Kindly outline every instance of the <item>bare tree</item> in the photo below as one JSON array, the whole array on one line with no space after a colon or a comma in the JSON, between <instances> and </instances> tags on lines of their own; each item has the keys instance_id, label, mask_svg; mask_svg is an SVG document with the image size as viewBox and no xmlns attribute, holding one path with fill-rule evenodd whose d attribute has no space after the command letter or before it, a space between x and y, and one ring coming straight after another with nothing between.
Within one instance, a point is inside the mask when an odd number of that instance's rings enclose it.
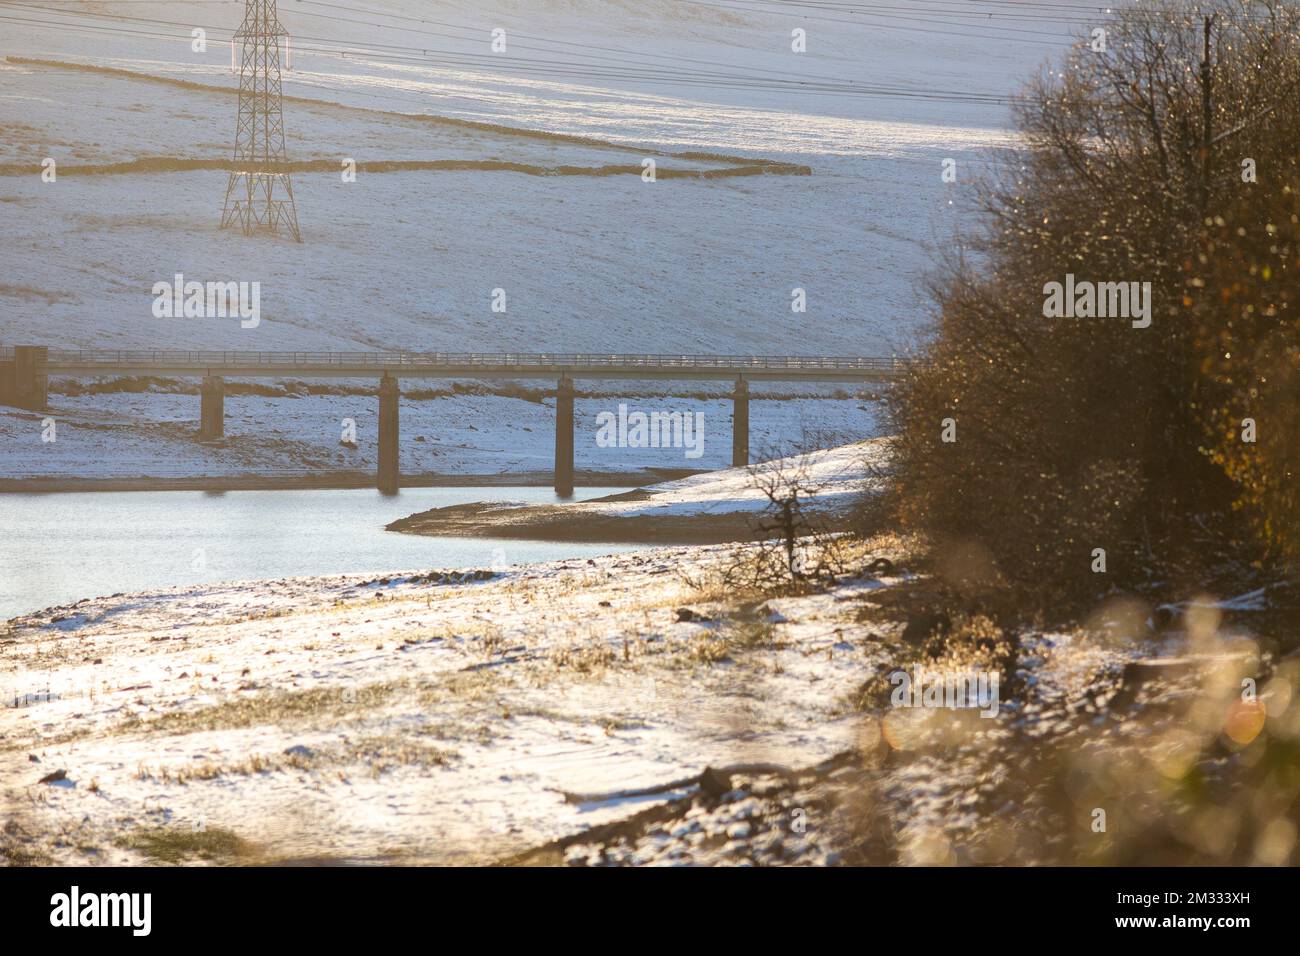
<instances>
[{"instance_id":1,"label":"bare tree","mask_svg":"<svg viewBox=\"0 0 1300 956\"><path fill-rule=\"evenodd\" d=\"M845 536L834 530L825 511L813 503L827 483L814 474L812 451L790 457L776 457L749 467L750 485L763 495L766 504L750 523L756 538L754 547L738 554L735 561L724 570L724 582L731 585L764 589L786 585L802 585L832 582L836 576L846 573Z\"/></svg>"}]
</instances>

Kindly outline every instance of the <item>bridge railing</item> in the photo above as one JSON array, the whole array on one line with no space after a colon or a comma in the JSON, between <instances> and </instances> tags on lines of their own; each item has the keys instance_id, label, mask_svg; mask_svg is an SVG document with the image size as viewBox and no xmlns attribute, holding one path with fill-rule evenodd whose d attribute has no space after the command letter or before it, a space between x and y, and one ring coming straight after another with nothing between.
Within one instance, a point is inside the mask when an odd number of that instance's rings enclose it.
<instances>
[{"instance_id":1,"label":"bridge railing","mask_svg":"<svg viewBox=\"0 0 1300 956\"><path fill-rule=\"evenodd\" d=\"M368 352L153 350L85 350L49 349L47 362L51 365L99 366L106 368L134 366L252 368L343 367L380 370L407 367L460 367L525 368L550 367L581 369L608 368L754 369L792 371L903 371L909 360L895 357L855 357L582 353L457 352ZM0 357L10 357L13 349L0 347Z\"/></svg>"}]
</instances>

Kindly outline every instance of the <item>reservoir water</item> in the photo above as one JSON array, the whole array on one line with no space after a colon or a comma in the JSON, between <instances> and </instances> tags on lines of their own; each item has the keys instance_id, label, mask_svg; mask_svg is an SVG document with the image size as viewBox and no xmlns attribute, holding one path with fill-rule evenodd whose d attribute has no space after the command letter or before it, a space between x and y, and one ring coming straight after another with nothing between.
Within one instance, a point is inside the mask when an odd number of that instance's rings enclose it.
<instances>
[{"instance_id":1,"label":"reservoir water","mask_svg":"<svg viewBox=\"0 0 1300 956\"><path fill-rule=\"evenodd\" d=\"M312 575L511 565L628 551L634 546L418 536L385 531L386 523L429 508L479 501L557 502L550 488L409 488L390 498L369 489L331 490L93 492L46 494L0 494L0 620L88 597L213 582ZM578 489L575 499L599 497L627 489Z\"/></svg>"}]
</instances>

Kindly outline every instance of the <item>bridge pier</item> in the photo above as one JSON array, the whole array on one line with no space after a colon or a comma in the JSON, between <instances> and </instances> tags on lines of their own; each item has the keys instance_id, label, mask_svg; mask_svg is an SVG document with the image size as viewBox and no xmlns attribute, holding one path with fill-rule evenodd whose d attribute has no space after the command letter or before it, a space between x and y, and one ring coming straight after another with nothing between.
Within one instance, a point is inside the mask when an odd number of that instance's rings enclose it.
<instances>
[{"instance_id":1,"label":"bridge pier","mask_svg":"<svg viewBox=\"0 0 1300 956\"><path fill-rule=\"evenodd\" d=\"M563 498L573 495L574 485L574 389L572 379L565 375L560 378L557 386L554 481L555 493Z\"/></svg>"},{"instance_id":2,"label":"bridge pier","mask_svg":"<svg viewBox=\"0 0 1300 956\"><path fill-rule=\"evenodd\" d=\"M743 378L737 378L733 395L733 430L732 467L743 467L749 465L749 383Z\"/></svg>"},{"instance_id":3,"label":"bridge pier","mask_svg":"<svg viewBox=\"0 0 1300 956\"><path fill-rule=\"evenodd\" d=\"M224 380L221 376L204 376L201 387L200 432L199 437L200 441L212 441L224 437Z\"/></svg>"},{"instance_id":4,"label":"bridge pier","mask_svg":"<svg viewBox=\"0 0 1300 956\"><path fill-rule=\"evenodd\" d=\"M46 372L48 348L33 346L15 346L13 360L0 363L0 403L34 411L46 411L48 397L48 380Z\"/></svg>"},{"instance_id":5,"label":"bridge pier","mask_svg":"<svg viewBox=\"0 0 1300 956\"><path fill-rule=\"evenodd\" d=\"M400 481L398 457L399 439L399 410L400 390L397 379L385 373L379 384L378 480L378 489L381 493L390 495L398 492Z\"/></svg>"}]
</instances>

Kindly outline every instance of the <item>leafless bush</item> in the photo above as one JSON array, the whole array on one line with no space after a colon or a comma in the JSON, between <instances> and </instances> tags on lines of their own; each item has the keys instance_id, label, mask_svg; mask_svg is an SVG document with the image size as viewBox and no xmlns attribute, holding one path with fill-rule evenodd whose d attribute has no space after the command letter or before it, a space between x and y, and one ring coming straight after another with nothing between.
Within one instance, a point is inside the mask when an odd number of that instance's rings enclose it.
<instances>
[{"instance_id":1,"label":"leafless bush","mask_svg":"<svg viewBox=\"0 0 1300 956\"><path fill-rule=\"evenodd\" d=\"M787 586L797 587L831 583L838 576L847 573L847 537L831 527L827 515L812 504L825 485L814 477L811 468L811 453L806 452L792 457L778 458L749 467L750 485L762 493L766 504L751 522L756 540L754 547L741 551L723 571L723 584L750 590L764 591Z\"/></svg>"}]
</instances>

